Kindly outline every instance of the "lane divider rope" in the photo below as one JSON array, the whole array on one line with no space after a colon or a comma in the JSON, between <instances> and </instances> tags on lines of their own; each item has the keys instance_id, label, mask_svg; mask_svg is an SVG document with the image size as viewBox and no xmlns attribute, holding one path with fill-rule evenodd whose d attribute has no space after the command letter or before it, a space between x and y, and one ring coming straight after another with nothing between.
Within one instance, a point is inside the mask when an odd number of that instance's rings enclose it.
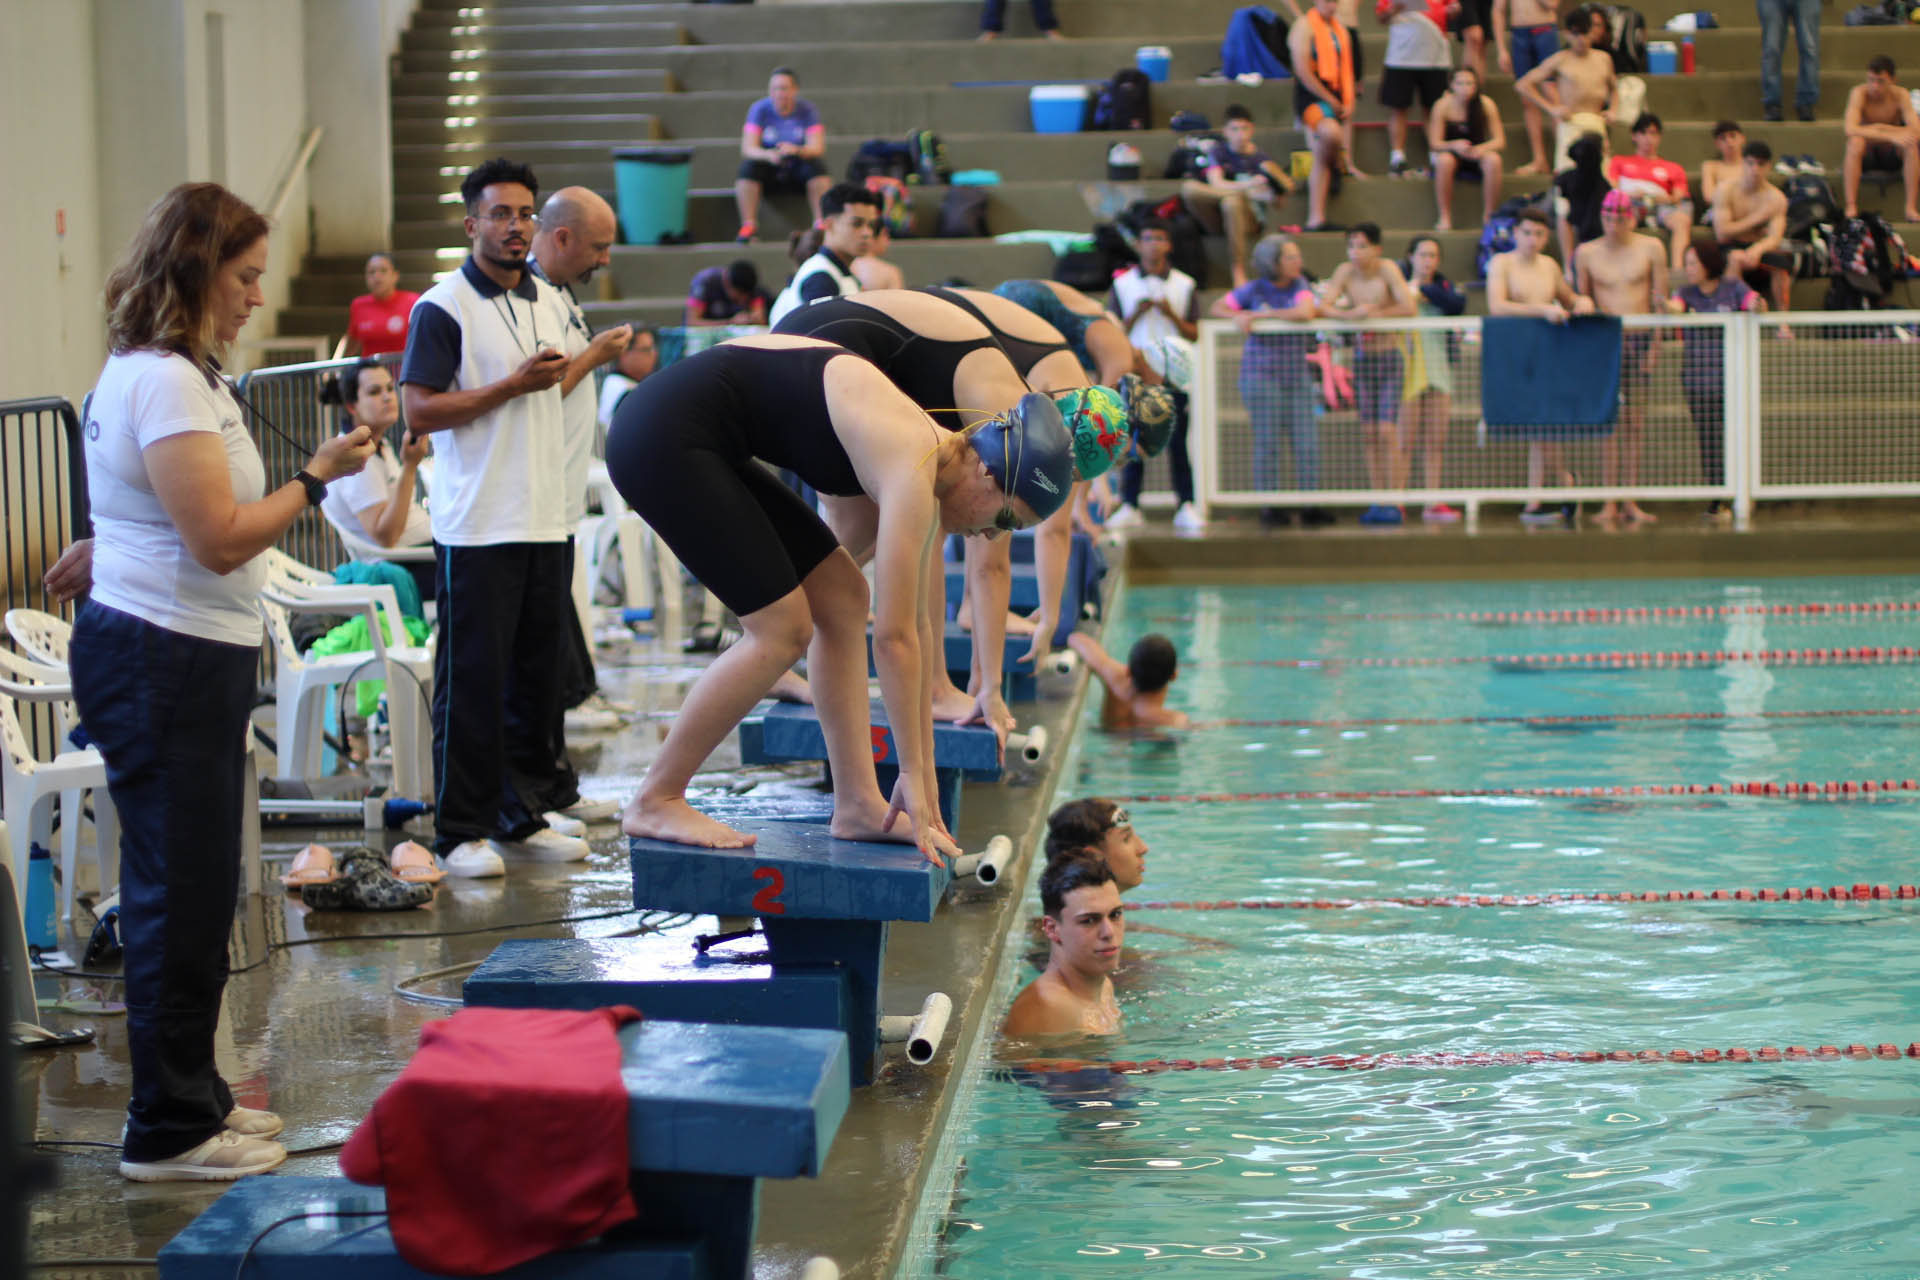
<instances>
[{"instance_id":1,"label":"lane divider rope","mask_svg":"<svg viewBox=\"0 0 1920 1280\"><path fill-rule=\"evenodd\" d=\"M1686 890L1482 895L1390 896L1330 899L1251 899L1204 901L1168 900L1128 903L1127 912L1162 910L1337 910L1357 907L1394 905L1427 908L1512 908L1603 903L1713 902L1786 902L1819 901L1850 902L1920 899L1920 885L1861 884L1753 889Z\"/></svg>"},{"instance_id":2,"label":"lane divider rope","mask_svg":"<svg viewBox=\"0 0 1920 1280\"><path fill-rule=\"evenodd\" d=\"M1646 1063L1729 1064L1920 1059L1920 1042L1911 1043L1903 1050L1889 1041L1872 1046L1857 1042L1841 1047L1824 1043L1812 1050L1802 1045L1658 1050L1530 1050L1518 1052L1465 1051L1461 1052L1277 1055L1231 1058L1122 1060L1028 1059L1018 1064L1028 1071L1051 1073L1101 1071L1132 1075L1201 1070L1302 1069L1356 1070L1439 1067L1520 1066L1547 1064Z\"/></svg>"},{"instance_id":3,"label":"lane divider rope","mask_svg":"<svg viewBox=\"0 0 1920 1280\"><path fill-rule=\"evenodd\" d=\"M1475 715L1419 717L1329 718L1227 718L1191 722L1188 729L1317 727L1322 728L1357 728L1390 726L1517 725L1546 727L1590 724L1676 722L1718 723L1745 720L1804 720L1902 718L1920 716L1920 708L1768 710L1738 713L1721 711L1646 713L1596 713L1557 715Z\"/></svg>"},{"instance_id":4,"label":"lane divider rope","mask_svg":"<svg viewBox=\"0 0 1920 1280\"><path fill-rule=\"evenodd\" d=\"M1221 659L1194 662L1195 666L1292 668L1306 670L1338 670L1346 668L1416 668L1479 665L1532 668L1630 669L1671 667L1686 668L1742 663L1770 666L1822 666L1871 664L1905 664L1920 661L1920 649L1913 646L1857 646L1853 647L1751 650L1695 650L1571 653L1362 657Z\"/></svg>"},{"instance_id":5,"label":"lane divider rope","mask_svg":"<svg viewBox=\"0 0 1920 1280\"><path fill-rule=\"evenodd\" d=\"M1365 613L1283 613L1231 612L1205 615L1206 620L1275 623L1302 622L1455 621L1482 624L1527 624L1578 625L1757 618L1820 621L1920 613L1920 601L1834 602L1764 605L1652 606L1617 608L1569 608L1481 611L1387 612ZM1149 615L1149 621L1165 623L1192 623L1204 615L1162 613Z\"/></svg>"},{"instance_id":6,"label":"lane divider rope","mask_svg":"<svg viewBox=\"0 0 1920 1280\"><path fill-rule=\"evenodd\" d=\"M1910 793L1920 789L1920 782L1910 778L1902 780L1849 780L1766 782L1644 784L1607 786L1446 788L1407 788L1368 790L1303 790L1225 793L1148 794L1107 797L1120 804L1179 803L1248 803L1303 800L1365 800L1421 798L1575 798L1645 796L1749 795L1770 797L1871 798L1892 792Z\"/></svg>"}]
</instances>

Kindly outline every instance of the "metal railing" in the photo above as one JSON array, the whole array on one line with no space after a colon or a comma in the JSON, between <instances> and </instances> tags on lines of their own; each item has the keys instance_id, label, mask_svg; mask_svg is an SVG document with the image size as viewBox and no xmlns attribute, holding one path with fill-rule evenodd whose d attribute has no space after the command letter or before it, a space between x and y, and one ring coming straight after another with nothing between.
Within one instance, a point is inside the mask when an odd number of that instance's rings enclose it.
<instances>
[{"instance_id":1,"label":"metal railing","mask_svg":"<svg viewBox=\"0 0 1920 1280\"><path fill-rule=\"evenodd\" d=\"M1259 321L1245 334L1231 321L1203 321L1195 377L1192 442L1200 502L1225 507L1378 507L1459 504L1471 525L1487 504L1571 504L1631 500L1722 501L1744 529L1755 501L1802 498L1920 496L1920 312L1625 316L1620 411L1614 425L1586 431L1551 424L1503 430L1486 426L1481 407L1481 321L1470 317L1395 320L1389 324Z\"/></svg>"}]
</instances>

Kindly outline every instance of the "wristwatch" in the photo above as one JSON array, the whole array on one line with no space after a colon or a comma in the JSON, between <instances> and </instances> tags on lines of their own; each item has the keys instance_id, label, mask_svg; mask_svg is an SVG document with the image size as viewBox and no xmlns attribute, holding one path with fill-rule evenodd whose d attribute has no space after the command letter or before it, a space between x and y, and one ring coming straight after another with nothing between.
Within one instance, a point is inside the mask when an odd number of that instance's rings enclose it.
<instances>
[{"instance_id":1,"label":"wristwatch","mask_svg":"<svg viewBox=\"0 0 1920 1280\"><path fill-rule=\"evenodd\" d=\"M305 488L310 506L317 507L322 504L326 495L326 484L307 471L303 469L296 472L293 478Z\"/></svg>"}]
</instances>

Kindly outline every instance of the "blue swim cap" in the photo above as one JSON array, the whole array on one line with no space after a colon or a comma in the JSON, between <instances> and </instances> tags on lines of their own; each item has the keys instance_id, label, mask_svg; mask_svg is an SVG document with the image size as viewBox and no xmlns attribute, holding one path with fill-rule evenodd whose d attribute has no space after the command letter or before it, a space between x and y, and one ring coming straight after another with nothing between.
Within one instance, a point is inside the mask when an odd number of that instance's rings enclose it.
<instances>
[{"instance_id":1,"label":"blue swim cap","mask_svg":"<svg viewBox=\"0 0 1920 1280\"><path fill-rule=\"evenodd\" d=\"M1043 520L1064 505L1072 489L1074 460L1072 441L1057 405L1045 394L1028 393L1011 409L978 425L969 433L970 443L994 480L1009 497L1022 500Z\"/></svg>"},{"instance_id":2,"label":"blue swim cap","mask_svg":"<svg viewBox=\"0 0 1920 1280\"><path fill-rule=\"evenodd\" d=\"M1166 447L1174 430L1176 407L1172 392L1164 385L1150 384L1137 373L1127 373L1119 380L1118 391L1125 406L1135 445L1142 456L1148 458L1158 456Z\"/></svg>"}]
</instances>

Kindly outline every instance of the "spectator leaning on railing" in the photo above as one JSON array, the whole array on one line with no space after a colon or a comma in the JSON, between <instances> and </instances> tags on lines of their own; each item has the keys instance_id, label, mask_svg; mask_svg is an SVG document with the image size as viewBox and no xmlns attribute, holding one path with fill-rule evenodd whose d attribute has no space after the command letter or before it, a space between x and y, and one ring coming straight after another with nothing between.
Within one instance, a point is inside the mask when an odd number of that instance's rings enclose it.
<instances>
[{"instance_id":1,"label":"spectator leaning on railing","mask_svg":"<svg viewBox=\"0 0 1920 1280\"><path fill-rule=\"evenodd\" d=\"M177 186L150 209L106 288L110 354L89 403L85 452L95 537L69 551L47 576L51 593L71 599L92 589L76 621L69 654L75 706L106 763L109 791L121 822L120 915L132 1095L118 1169L135 1181L227 1181L269 1170L285 1160L279 1116L238 1106L215 1064L215 1041L227 971L227 944L239 887L247 733L263 636L257 601L266 574L260 558L325 491L327 482L359 470L374 449L365 427L326 439L301 471L271 489L240 405L216 363L264 298L259 282L267 267L268 225L264 217L219 185Z\"/></svg>"}]
</instances>

